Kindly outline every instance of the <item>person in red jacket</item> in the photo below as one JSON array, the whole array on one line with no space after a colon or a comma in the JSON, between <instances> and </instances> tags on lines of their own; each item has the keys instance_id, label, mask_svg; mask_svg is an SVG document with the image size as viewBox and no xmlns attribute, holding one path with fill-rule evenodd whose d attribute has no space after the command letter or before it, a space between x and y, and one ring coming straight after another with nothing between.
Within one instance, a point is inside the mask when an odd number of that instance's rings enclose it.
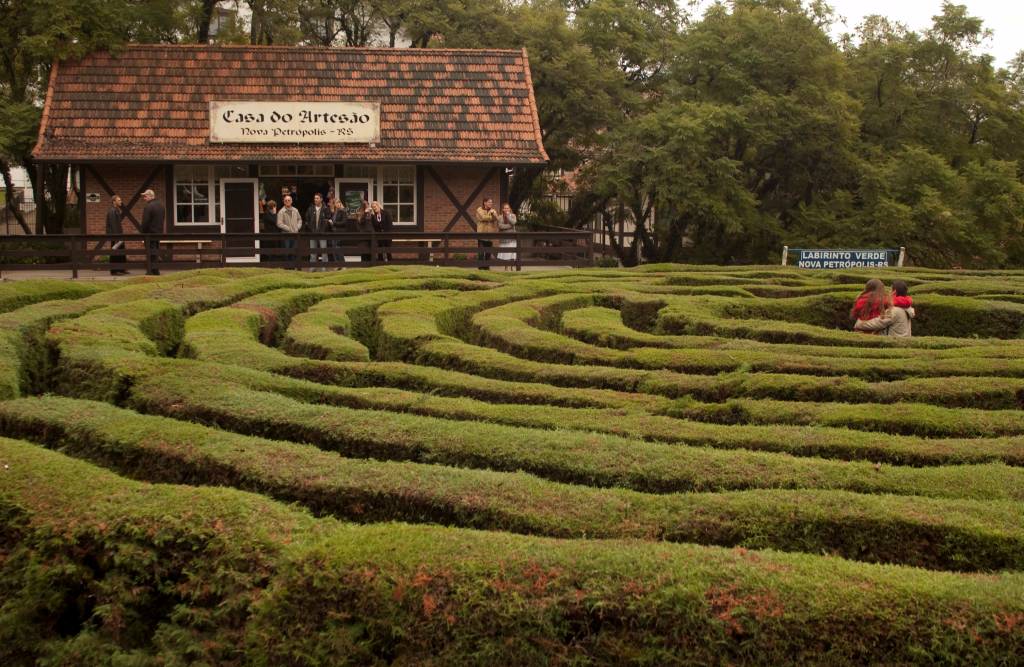
<instances>
[{"instance_id":1,"label":"person in red jacket","mask_svg":"<svg viewBox=\"0 0 1024 667\"><path fill-rule=\"evenodd\" d=\"M892 304L888 291L880 279L872 279L867 282L864 290L857 298L853 307L850 312L850 317L855 320L854 330L864 333L876 333L888 326L888 322L881 322L877 320L883 319ZM866 324L871 321L871 325Z\"/></svg>"}]
</instances>

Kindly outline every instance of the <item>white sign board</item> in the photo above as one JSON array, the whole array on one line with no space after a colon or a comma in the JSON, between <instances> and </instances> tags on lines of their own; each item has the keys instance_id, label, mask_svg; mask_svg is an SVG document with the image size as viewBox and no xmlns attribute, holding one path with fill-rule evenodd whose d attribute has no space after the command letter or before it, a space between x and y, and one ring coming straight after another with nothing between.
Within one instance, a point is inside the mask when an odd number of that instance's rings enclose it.
<instances>
[{"instance_id":1,"label":"white sign board","mask_svg":"<svg viewBox=\"0 0 1024 667\"><path fill-rule=\"evenodd\" d=\"M359 102L306 102L210 101L210 143L377 143L380 138L380 104Z\"/></svg>"}]
</instances>

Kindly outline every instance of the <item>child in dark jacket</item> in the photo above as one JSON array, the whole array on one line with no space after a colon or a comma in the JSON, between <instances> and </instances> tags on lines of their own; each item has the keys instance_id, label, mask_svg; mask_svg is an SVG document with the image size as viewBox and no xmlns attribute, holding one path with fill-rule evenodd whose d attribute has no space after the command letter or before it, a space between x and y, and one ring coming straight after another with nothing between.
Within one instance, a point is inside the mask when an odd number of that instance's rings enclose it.
<instances>
[{"instance_id":1,"label":"child in dark jacket","mask_svg":"<svg viewBox=\"0 0 1024 667\"><path fill-rule=\"evenodd\" d=\"M892 284L893 295L892 298L892 306L906 309L913 307L913 298L908 295L908 287L905 281L899 280L895 280Z\"/></svg>"}]
</instances>

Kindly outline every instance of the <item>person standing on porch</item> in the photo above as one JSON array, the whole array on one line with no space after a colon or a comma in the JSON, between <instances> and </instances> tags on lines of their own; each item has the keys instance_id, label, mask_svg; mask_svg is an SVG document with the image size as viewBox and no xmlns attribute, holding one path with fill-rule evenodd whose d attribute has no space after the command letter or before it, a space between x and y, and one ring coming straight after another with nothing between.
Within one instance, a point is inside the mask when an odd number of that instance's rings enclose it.
<instances>
[{"instance_id":1,"label":"person standing on porch","mask_svg":"<svg viewBox=\"0 0 1024 667\"><path fill-rule=\"evenodd\" d=\"M277 234L277 204L275 200L270 199L265 202L263 210L260 216L260 233L265 236ZM277 239L261 238L260 245L261 250L272 250L280 247ZM266 263L280 260L278 256L261 252L260 257L260 261Z\"/></svg>"},{"instance_id":2,"label":"person standing on porch","mask_svg":"<svg viewBox=\"0 0 1024 667\"><path fill-rule=\"evenodd\" d=\"M371 234L374 229L372 217L372 210L369 202L364 198L354 219L349 222L354 225L354 231L360 234ZM360 261L364 263L370 262L371 258L370 249L372 243L368 240L360 240L359 247L366 250L360 254Z\"/></svg>"},{"instance_id":3,"label":"person standing on porch","mask_svg":"<svg viewBox=\"0 0 1024 667\"><path fill-rule=\"evenodd\" d=\"M375 200L371 203L369 216L375 233L389 235L393 232L393 222L390 213L382 208L379 202ZM390 252L391 241L389 237L385 239L378 241L378 247L383 250L378 254L378 260L388 262L392 261L392 256Z\"/></svg>"},{"instance_id":4,"label":"person standing on porch","mask_svg":"<svg viewBox=\"0 0 1024 667\"><path fill-rule=\"evenodd\" d=\"M115 194L111 199L112 205L106 216L105 227L106 234L109 236L115 236L123 234L122 222L124 215L121 197ZM125 246L124 240L120 239L116 242L111 239L110 272L111 275L127 275L128 272L122 268L115 268L115 264L119 266L124 264L126 260L125 254L114 254L114 251L122 250Z\"/></svg>"},{"instance_id":5,"label":"person standing on porch","mask_svg":"<svg viewBox=\"0 0 1024 667\"><path fill-rule=\"evenodd\" d=\"M498 226L499 216L493 205L493 199L488 197L484 199L481 206L476 211L476 215L477 233L497 233L499 230ZM493 246L493 241L489 239L478 239L478 248L489 248ZM478 261L485 262L491 260L491 254L488 252L478 253ZM480 267L485 270L489 270L489 266L484 266Z\"/></svg>"},{"instance_id":6,"label":"person standing on porch","mask_svg":"<svg viewBox=\"0 0 1024 667\"><path fill-rule=\"evenodd\" d=\"M331 229L331 213L325 205L321 193L315 193L313 202L306 211L303 229L303 233L314 235L310 240L310 248L314 250L318 249L327 249L327 238L316 238L316 235L326 234ZM328 257L325 252L318 255L314 252L310 257L310 262L328 262Z\"/></svg>"},{"instance_id":7,"label":"person standing on porch","mask_svg":"<svg viewBox=\"0 0 1024 667\"><path fill-rule=\"evenodd\" d=\"M507 202L502 205L501 217L498 222L498 231L502 233L507 233L511 234L516 232L517 217L513 212L510 204ZM518 251L514 252L510 251L503 251L498 253L497 259L510 262L518 259ZM516 238L504 238L499 241L499 247L504 249L509 248L514 248L516 245ZM504 270L510 270L512 266L506 265Z\"/></svg>"},{"instance_id":8,"label":"person standing on porch","mask_svg":"<svg viewBox=\"0 0 1024 667\"><path fill-rule=\"evenodd\" d=\"M345 232L350 231L348 228L348 212L342 201L334 197L328 203L328 207L331 212L331 230L334 232ZM347 261L346 257L338 251L330 255L331 261ZM336 240L330 243L331 248L338 248L343 247L346 242L345 240Z\"/></svg>"},{"instance_id":9,"label":"person standing on porch","mask_svg":"<svg viewBox=\"0 0 1024 667\"><path fill-rule=\"evenodd\" d=\"M278 211L276 225L282 232L293 235L298 233L302 226L302 220L300 214L292 205L292 197L289 195L285 195L282 202L283 204L282 208ZM292 236L283 240L282 248L293 249L296 247L296 239ZM289 262L294 261L295 255L287 255L284 259Z\"/></svg>"},{"instance_id":10,"label":"person standing on porch","mask_svg":"<svg viewBox=\"0 0 1024 667\"><path fill-rule=\"evenodd\" d=\"M152 235L164 233L165 209L163 203L156 199L154 190L148 189L141 196L146 202L144 208L140 227L143 234ZM160 275L160 271L156 266L158 259L159 239L147 239L146 243L150 262L150 267L146 275Z\"/></svg>"}]
</instances>

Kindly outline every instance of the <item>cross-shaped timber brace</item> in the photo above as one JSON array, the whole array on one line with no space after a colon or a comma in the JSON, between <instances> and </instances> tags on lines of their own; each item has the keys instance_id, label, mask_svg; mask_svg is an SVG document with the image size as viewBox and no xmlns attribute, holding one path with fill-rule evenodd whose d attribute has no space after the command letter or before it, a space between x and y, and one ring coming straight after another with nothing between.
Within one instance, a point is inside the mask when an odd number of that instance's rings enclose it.
<instances>
[{"instance_id":1,"label":"cross-shaped timber brace","mask_svg":"<svg viewBox=\"0 0 1024 667\"><path fill-rule=\"evenodd\" d=\"M141 233L141 225L131 212L131 208L136 204L145 190L149 189L152 183L163 169L163 166L157 166L138 190L134 194L130 201L122 207L125 213L125 217L130 221L137 231ZM111 198L115 193L98 172L89 164L86 168L92 175Z\"/></svg>"},{"instance_id":2,"label":"cross-shaped timber brace","mask_svg":"<svg viewBox=\"0 0 1024 667\"><path fill-rule=\"evenodd\" d=\"M494 167L487 172L474 190L464 202L460 202L433 168L428 165L426 171L438 185L451 203L455 206L457 211L444 229L445 232L451 231L460 218L464 218L473 230L476 231L476 221L469 212L469 208L497 172L498 168Z\"/></svg>"}]
</instances>

